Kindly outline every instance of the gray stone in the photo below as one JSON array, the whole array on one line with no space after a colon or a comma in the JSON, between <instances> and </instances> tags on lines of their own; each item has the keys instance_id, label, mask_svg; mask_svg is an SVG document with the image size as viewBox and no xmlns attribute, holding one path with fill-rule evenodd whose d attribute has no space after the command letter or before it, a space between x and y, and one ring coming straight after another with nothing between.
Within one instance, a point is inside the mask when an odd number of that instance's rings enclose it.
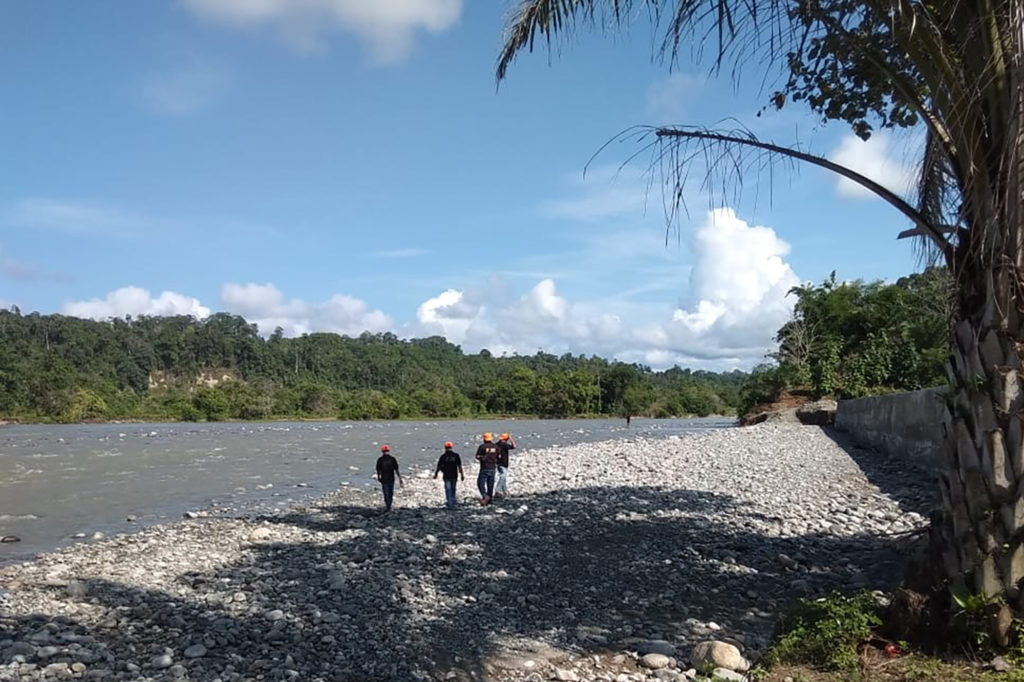
<instances>
[{"instance_id":1,"label":"gray stone","mask_svg":"<svg viewBox=\"0 0 1024 682\"><path fill-rule=\"evenodd\" d=\"M645 640L636 645L636 651L640 656L650 653L656 653L671 657L676 655L676 649L672 644L665 640L654 640Z\"/></svg>"},{"instance_id":2,"label":"gray stone","mask_svg":"<svg viewBox=\"0 0 1024 682\"><path fill-rule=\"evenodd\" d=\"M266 620L273 622L278 621L284 618L284 614L282 610L278 609L274 609L265 613Z\"/></svg>"},{"instance_id":3,"label":"gray stone","mask_svg":"<svg viewBox=\"0 0 1024 682\"><path fill-rule=\"evenodd\" d=\"M659 653L649 653L641 656L641 664L645 667L654 670L656 670L669 667L672 662L670 657Z\"/></svg>"},{"instance_id":4,"label":"gray stone","mask_svg":"<svg viewBox=\"0 0 1024 682\"><path fill-rule=\"evenodd\" d=\"M747 677L740 673L724 668L715 668L712 672L711 680L714 682L747 682Z\"/></svg>"},{"instance_id":5,"label":"gray stone","mask_svg":"<svg viewBox=\"0 0 1024 682\"><path fill-rule=\"evenodd\" d=\"M183 653L184 657L190 659L201 658L207 654L207 648L202 644L193 644L185 649Z\"/></svg>"},{"instance_id":6,"label":"gray stone","mask_svg":"<svg viewBox=\"0 0 1024 682\"><path fill-rule=\"evenodd\" d=\"M30 657L34 656L36 654L37 648L33 645L27 642L21 642L19 641L12 644L5 649L4 652L5 657L21 656Z\"/></svg>"},{"instance_id":7,"label":"gray stone","mask_svg":"<svg viewBox=\"0 0 1024 682\"><path fill-rule=\"evenodd\" d=\"M554 672L554 679L563 682L578 682L580 679L578 674L574 670L562 669L556 668Z\"/></svg>"},{"instance_id":8,"label":"gray stone","mask_svg":"<svg viewBox=\"0 0 1024 682\"><path fill-rule=\"evenodd\" d=\"M79 598L86 596L88 592L88 585L84 582L80 580L71 580L66 587L66 592L70 597Z\"/></svg>"},{"instance_id":9,"label":"gray stone","mask_svg":"<svg viewBox=\"0 0 1024 682\"><path fill-rule=\"evenodd\" d=\"M60 651L59 647L51 646L45 646L36 650L35 654L38 659L44 661L57 655Z\"/></svg>"}]
</instances>

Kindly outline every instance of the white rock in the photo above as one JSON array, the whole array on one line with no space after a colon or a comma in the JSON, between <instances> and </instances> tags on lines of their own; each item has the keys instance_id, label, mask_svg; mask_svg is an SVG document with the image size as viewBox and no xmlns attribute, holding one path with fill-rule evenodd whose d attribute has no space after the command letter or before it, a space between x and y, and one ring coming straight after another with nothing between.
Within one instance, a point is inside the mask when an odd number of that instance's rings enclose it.
<instances>
[{"instance_id":1,"label":"white rock","mask_svg":"<svg viewBox=\"0 0 1024 682\"><path fill-rule=\"evenodd\" d=\"M730 644L719 641L704 641L695 646L691 656L691 664L694 668L701 669L711 664L715 667L741 672L745 672L750 668L749 663L742 655L738 648Z\"/></svg>"},{"instance_id":2,"label":"white rock","mask_svg":"<svg viewBox=\"0 0 1024 682\"><path fill-rule=\"evenodd\" d=\"M641 656L641 664L645 667L653 670L657 670L669 667L672 662L669 656L658 653L649 653Z\"/></svg>"}]
</instances>

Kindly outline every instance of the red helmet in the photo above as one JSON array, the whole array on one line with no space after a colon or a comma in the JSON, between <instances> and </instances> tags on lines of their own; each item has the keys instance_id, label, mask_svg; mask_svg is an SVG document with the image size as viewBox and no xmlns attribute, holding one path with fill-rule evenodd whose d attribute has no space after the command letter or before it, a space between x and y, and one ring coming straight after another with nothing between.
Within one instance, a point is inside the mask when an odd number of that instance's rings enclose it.
<instances>
[{"instance_id":1,"label":"red helmet","mask_svg":"<svg viewBox=\"0 0 1024 682\"><path fill-rule=\"evenodd\" d=\"M386 444L385 444L381 446L381 451L386 453L390 451L390 447Z\"/></svg>"},{"instance_id":2,"label":"red helmet","mask_svg":"<svg viewBox=\"0 0 1024 682\"><path fill-rule=\"evenodd\" d=\"M444 447L449 449L453 447L453 443L451 441L447 441L444 443Z\"/></svg>"}]
</instances>

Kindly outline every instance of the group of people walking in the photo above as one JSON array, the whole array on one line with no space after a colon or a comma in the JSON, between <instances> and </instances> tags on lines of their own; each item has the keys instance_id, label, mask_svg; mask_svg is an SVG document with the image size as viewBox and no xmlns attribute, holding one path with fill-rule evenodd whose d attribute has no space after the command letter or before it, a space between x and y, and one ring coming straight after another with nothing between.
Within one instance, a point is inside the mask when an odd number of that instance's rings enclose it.
<instances>
[{"instance_id":1,"label":"group of people walking","mask_svg":"<svg viewBox=\"0 0 1024 682\"><path fill-rule=\"evenodd\" d=\"M483 442L477 449L475 457L480 466L477 481L481 505L489 505L493 500L508 496L507 476L509 465L509 452L517 447L514 440L508 433L502 433L496 443L493 438L493 433L483 433ZM454 449L453 442L444 442L444 451L438 460L434 474L435 480L441 473L443 482L447 509L457 508L457 482L465 480L461 456ZM393 501L396 478L399 484L404 486L397 460L390 453L390 447L386 444L381 446L381 455L376 462L376 474L381 486L386 511L390 511Z\"/></svg>"}]
</instances>

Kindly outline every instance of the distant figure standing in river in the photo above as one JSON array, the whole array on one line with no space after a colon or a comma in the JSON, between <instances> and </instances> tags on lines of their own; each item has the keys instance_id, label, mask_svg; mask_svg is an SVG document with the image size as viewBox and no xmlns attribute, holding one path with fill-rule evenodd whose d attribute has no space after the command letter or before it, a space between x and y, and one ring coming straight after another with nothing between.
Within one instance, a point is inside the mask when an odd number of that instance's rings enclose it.
<instances>
[{"instance_id":1,"label":"distant figure standing in river","mask_svg":"<svg viewBox=\"0 0 1024 682\"><path fill-rule=\"evenodd\" d=\"M491 503L493 496L496 470L499 453L499 448L493 441L491 433L483 433L484 442L479 446L475 456L480 465L478 476L478 487L481 497L481 505L487 505Z\"/></svg>"},{"instance_id":2,"label":"distant figure standing in river","mask_svg":"<svg viewBox=\"0 0 1024 682\"><path fill-rule=\"evenodd\" d=\"M449 510L457 507L456 487L459 479L464 480L464 474L460 455L453 450L453 443L449 441L444 444L445 450L439 459L435 471L434 478L437 478L438 473L442 473L446 500L446 505Z\"/></svg>"},{"instance_id":3,"label":"distant figure standing in river","mask_svg":"<svg viewBox=\"0 0 1024 682\"><path fill-rule=\"evenodd\" d=\"M385 506L385 511L391 511L393 501L395 480L396 476L400 485L404 487L397 460L391 455L389 446L385 444L381 446L381 455L378 459L376 465L376 471L377 477L381 485Z\"/></svg>"},{"instance_id":4,"label":"distant figure standing in river","mask_svg":"<svg viewBox=\"0 0 1024 682\"><path fill-rule=\"evenodd\" d=\"M500 498L507 497L508 493L507 482L507 475L509 464L509 451L516 448L515 442L508 433L503 433L500 437L498 444L499 451L497 463L497 479L495 487L495 497Z\"/></svg>"}]
</instances>

